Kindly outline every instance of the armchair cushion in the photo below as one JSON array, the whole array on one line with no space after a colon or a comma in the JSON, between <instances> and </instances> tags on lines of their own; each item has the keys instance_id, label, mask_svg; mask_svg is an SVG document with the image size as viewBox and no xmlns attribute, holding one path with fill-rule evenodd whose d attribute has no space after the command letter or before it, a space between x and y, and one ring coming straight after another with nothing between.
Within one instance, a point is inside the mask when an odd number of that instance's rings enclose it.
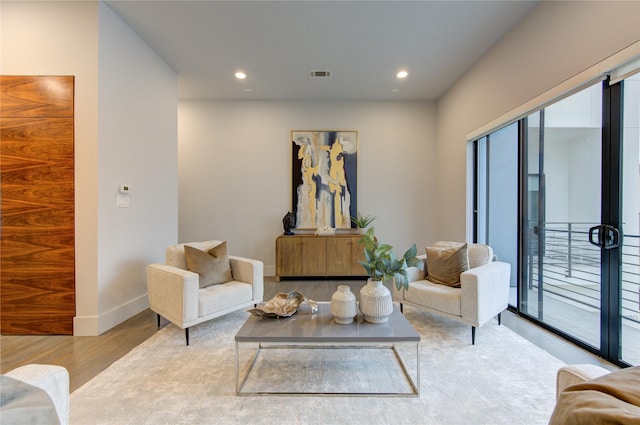
<instances>
[{"instance_id":1,"label":"armchair cushion","mask_svg":"<svg viewBox=\"0 0 640 425\"><path fill-rule=\"evenodd\" d=\"M222 285L212 285L200 291L198 303L199 315L201 317L213 314L216 312L228 310L239 304L244 304L252 302L253 293L251 285L244 283L233 281Z\"/></svg>"},{"instance_id":2,"label":"armchair cushion","mask_svg":"<svg viewBox=\"0 0 640 425\"><path fill-rule=\"evenodd\" d=\"M192 246L185 245L184 248L186 260L189 271L195 272L200 275L199 282L199 287L204 288L216 284L228 282L232 280L232 274L226 247L226 241L225 241L205 252Z\"/></svg>"},{"instance_id":3,"label":"armchair cushion","mask_svg":"<svg viewBox=\"0 0 640 425\"><path fill-rule=\"evenodd\" d=\"M492 261L497 261L497 258L494 258L493 250L489 245L474 243L467 243L467 247L469 266L469 270L489 263ZM446 241L436 241L433 246L443 248L454 248L462 246L464 243L460 242Z\"/></svg>"},{"instance_id":4,"label":"armchair cushion","mask_svg":"<svg viewBox=\"0 0 640 425\"><path fill-rule=\"evenodd\" d=\"M410 297L411 302L427 308L445 312L452 315L461 316L461 300L462 292L460 288L454 288L447 285L438 284L427 280L421 280L409 283L409 290L406 292Z\"/></svg>"},{"instance_id":5,"label":"armchair cushion","mask_svg":"<svg viewBox=\"0 0 640 425\"><path fill-rule=\"evenodd\" d=\"M460 277L461 273L469 269L467 244L463 244L459 246L449 247L426 247L427 265L427 279L432 282L449 286L460 287Z\"/></svg>"}]
</instances>

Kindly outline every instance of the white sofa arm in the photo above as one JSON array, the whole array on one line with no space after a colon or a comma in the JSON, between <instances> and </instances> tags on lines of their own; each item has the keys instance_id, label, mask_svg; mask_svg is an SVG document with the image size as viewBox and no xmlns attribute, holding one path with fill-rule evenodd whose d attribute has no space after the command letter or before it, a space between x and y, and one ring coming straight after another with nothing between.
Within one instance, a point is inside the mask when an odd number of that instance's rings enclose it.
<instances>
[{"instance_id":1,"label":"white sofa arm","mask_svg":"<svg viewBox=\"0 0 640 425\"><path fill-rule=\"evenodd\" d=\"M461 274L461 312L463 318L475 323L479 326L485 323L508 307L510 276L510 264L502 262L492 262L485 265L471 269Z\"/></svg>"},{"instance_id":2,"label":"white sofa arm","mask_svg":"<svg viewBox=\"0 0 640 425\"><path fill-rule=\"evenodd\" d=\"M556 378L556 399L559 397L560 393L570 386L589 381L609 373L610 371L597 365L589 364L582 364L578 365L570 365L562 367L558 370Z\"/></svg>"},{"instance_id":3,"label":"white sofa arm","mask_svg":"<svg viewBox=\"0 0 640 425\"><path fill-rule=\"evenodd\" d=\"M69 375L67 369L61 366L53 365L29 364L12 370L6 373L5 376L21 381L44 390L49 396L53 402L61 424L65 425L69 423Z\"/></svg>"},{"instance_id":4,"label":"white sofa arm","mask_svg":"<svg viewBox=\"0 0 640 425\"><path fill-rule=\"evenodd\" d=\"M147 266L147 285L150 308L157 313L176 324L185 323L194 320L198 318L199 282L199 274L164 264L152 264Z\"/></svg>"},{"instance_id":5,"label":"white sofa arm","mask_svg":"<svg viewBox=\"0 0 640 425\"><path fill-rule=\"evenodd\" d=\"M264 267L262 261L229 255L229 260L234 280L252 284L253 290L253 298L258 302L262 301L264 293Z\"/></svg>"}]
</instances>

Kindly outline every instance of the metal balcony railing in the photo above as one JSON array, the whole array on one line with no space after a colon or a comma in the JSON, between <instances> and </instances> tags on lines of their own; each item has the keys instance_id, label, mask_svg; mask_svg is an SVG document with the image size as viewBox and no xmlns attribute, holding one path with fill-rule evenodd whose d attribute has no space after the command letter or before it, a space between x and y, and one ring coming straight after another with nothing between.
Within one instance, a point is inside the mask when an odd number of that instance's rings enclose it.
<instances>
[{"instance_id":1,"label":"metal balcony railing","mask_svg":"<svg viewBox=\"0 0 640 425\"><path fill-rule=\"evenodd\" d=\"M543 293L551 294L560 299L588 308L600 309L600 248L589 243L588 238L589 228L597 223L546 222L544 226L532 228L529 237L529 289L542 289ZM623 319L640 325L640 235L624 234L622 240L621 303L621 314Z\"/></svg>"}]
</instances>

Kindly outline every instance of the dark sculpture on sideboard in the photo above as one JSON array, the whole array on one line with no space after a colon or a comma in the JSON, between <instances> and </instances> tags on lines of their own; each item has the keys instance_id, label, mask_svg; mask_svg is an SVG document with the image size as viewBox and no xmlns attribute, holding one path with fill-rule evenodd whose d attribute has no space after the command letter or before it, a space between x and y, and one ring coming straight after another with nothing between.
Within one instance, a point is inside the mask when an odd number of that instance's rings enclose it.
<instances>
[{"instance_id":1,"label":"dark sculpture on sideboard","mask_svg":"<svg viewBox=\"0 0 640 425\"><path fill-rule=\"evenodd\" d=\"M287 212L287 213L283 218L284 234L287 235L293 235L294 233L291 229L295 228L296 220L295 216L293 212Z\"/></svg>"}]
</instances>

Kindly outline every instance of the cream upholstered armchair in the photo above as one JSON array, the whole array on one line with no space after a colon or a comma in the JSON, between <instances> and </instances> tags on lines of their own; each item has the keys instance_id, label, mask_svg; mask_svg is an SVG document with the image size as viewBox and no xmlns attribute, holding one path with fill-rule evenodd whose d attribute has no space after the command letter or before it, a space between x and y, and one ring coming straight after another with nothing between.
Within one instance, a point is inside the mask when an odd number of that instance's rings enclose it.
<instances>
[{"instance_id":1,"label":"cream upholstered armchair","mask_svg":"<svg viewBox=\"0 0 640 425\"><path fill-rule=\"evenodd\" d=\"M172 245L166 248L166 264L152 264L147 266L147 281L150 309L158 314L158 327L161 316L185 330L186 345L189 345L189 327L243 308L254 306L263 301L263 265L262 261L227 255L226 250L226 241L213 240Z\"/></svg>"},{"instance_id":2,"label":"cream upholstered armchair","mask_svg":"<svg viewBox=\"0 0 640 425\"><path fill-rule=\"evenodd\" d=\"M475 344L475 330L496 316L500 325L501 312L508 307L510 279L510 263L495 261L492 248L487 245L440 241L425 249L429 254L417 256L424 261L424 271L413 267L408 268L409 280L409 289L397 290L393 284L393 300L399 302L401 307L405 304L472 326L472 344ZM454 271L449 269L456 258L461 261L453 266ZM442 267L437 261L449 262ZM457 276L446 280L446 274ZM462 264L467 266L456 270Z\"/></svg>"}]
</instances>

